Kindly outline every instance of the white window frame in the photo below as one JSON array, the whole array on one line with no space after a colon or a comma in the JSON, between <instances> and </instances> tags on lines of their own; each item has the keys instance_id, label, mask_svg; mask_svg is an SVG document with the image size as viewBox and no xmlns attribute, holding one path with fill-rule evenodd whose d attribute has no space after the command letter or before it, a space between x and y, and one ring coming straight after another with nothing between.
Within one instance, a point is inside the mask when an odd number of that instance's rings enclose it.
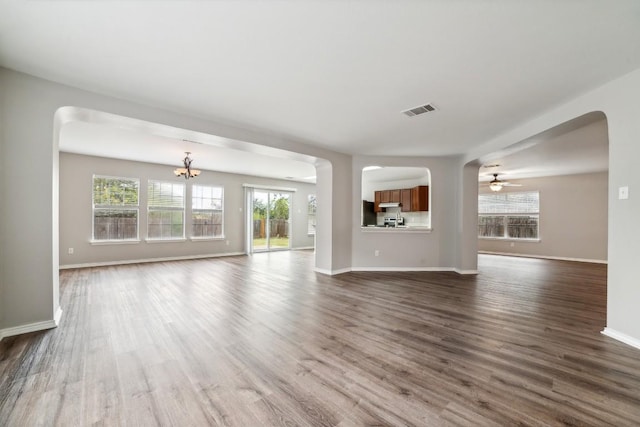
<instances>
[{"instance_id":1,"label":"white window frame","mask_svg":"<svg viewBox=\"0 0 640 427\"><path fill-rule=\"evenodd\" d=\"M200 241L205 240L221 240L225 239L224 199L224 187L221 185L205 185L193 184L191 187L191 239ZM221 218L220 229L221 231L219 235L203 236L198 236L194 235L194 225L195 214L200 212L208 212L212 213L219 212ZM196 193L195 189L198 187L203 188L219 189L221 194L220 199L220 209L208 208L196 208L194 204L196 197ZM211 200L216 200L217 198L212 197Z\"/></svg>"},{"instance_id":2,"label":"white window frame","mask_svg":"<svg viewBox=\"0 0 640 427\"><path fill-rule=\"evenodd\" d=\"M140 180L136 178L114 176L100 175L94 174L92 177L92 189L91 193L92 201L92 222L91 243L106 244L115 243L113 244L124 243L139 242L139 237L140 215L139 211L140 199ZM135 237L131 238L100 239L95 237L95 216L97 211L109 211L107 210L128 211L135 212L136 220L136 230ZM124 205L126 204L117 205L96 203L95 199L96 179L119 180L123 180L135 182L137 191L137 204L133 205Z\"/></svg>"},{"instance_id":3,"label":"white window frame","mask_svg":"<svg viewBox=\"0 0 640 427\"><path fill-rule=\"evenodd\" d=\"M147 189L147 241L152 242L160 242L183 241L185 240L186 214L185 206L187 197L185 184L161 180L148 180ZM153 225L150 220L150 213L159 211L170 212L182 212L182 234L178 237L173 236L167 237L151 237L149 231L150 227ZM167 185L171 185L173 194L173 187L177 186L182 187L182 207L174 206L152 205L152 187L154 184Z\"/></svg>"},{"instance_id":4,"label":"white window frame","mask_svg":"<svg viewBox=\"0 0 640 427\"><path fill-rule=\"evenodd\" d=\"M498 210L495 212L488 212L490 211L479 213L482 209L479 202L478 211L478 238L486 240L528 241L533 242L540 242L540 195L539 191L522 191L520 192L484 193L480 194L479 196L491 197L492 196L499 197L504 196L506 197L531 193L537 193L538 205L537 210L515 211L509 212L505 212ZM537 218L537 229L536 231L537 237L524 237L510 236L509 232L508 217L520 217L524 218L529 217ZM480 217L494 217L502 219L503 235L501 236L480 236Z\"/></svg>"}]
</instances>

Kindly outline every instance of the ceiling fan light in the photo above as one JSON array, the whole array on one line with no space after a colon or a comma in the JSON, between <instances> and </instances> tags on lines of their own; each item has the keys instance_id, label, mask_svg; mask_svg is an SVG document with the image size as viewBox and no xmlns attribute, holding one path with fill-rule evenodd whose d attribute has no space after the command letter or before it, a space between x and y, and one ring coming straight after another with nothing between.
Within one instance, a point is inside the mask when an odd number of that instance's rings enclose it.
<instances>
[{"instance_id":1,"label":"ceiling fan light","mask_svg":"<svg viewBox=\"0 0 640 427\"><path fill-rule=\"evenodd\" d=\"M489 187L492 191L497 192L501 190L502 188L502 184L498 182L493 182L491 183L490 183Z\"/></svg>"}]
</instances>

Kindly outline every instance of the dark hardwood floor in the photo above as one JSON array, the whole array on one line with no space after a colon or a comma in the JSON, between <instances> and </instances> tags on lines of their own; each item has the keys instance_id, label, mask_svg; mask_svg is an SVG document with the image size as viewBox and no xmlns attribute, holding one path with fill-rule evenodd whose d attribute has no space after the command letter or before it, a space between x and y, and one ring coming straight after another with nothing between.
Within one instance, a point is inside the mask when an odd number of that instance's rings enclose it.
<instances>
[{"instance_id":1,"label":"dark hardwood floor","mask_svg":"<svg viewBox=\"0 0 640 427\"><path fill-rule=\"evenodd\" d=\"M331 277L312 272L313 253L292 251L213 259L61 271L61 304L65 311L59 329L6 338L0 344L0 426L64 425L286 426L517 425L640 426L640 351L599 334L605 325L606 265L481 255L479 276L424 272L349 273Z\"/></svg>"}]
</instances>

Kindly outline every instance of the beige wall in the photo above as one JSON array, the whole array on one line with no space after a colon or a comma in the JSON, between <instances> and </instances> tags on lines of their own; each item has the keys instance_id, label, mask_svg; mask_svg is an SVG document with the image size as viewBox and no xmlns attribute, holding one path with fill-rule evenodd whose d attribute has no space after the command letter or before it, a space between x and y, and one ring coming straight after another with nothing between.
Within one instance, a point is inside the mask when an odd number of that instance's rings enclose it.
<instances>
[{"instance_id":1,"label":"beige wall","mask_svg":"<svg viewBox=\"0 0 640 427\"><path fill-rule=\"evenodd\" d=\"M478 239L478 249L482 251L523 255L597 261L607 261L607 248L608 172L516 180L509 181L523 185L521 187L504 187L501 192L540 191L539 242L531 242L512 240ZM492 193L487 186L480 186L479 193Z\"/></svg>"},{"instance_id":2,"label":"beige wall","mask_svg":"<svg viewBox=\"0 0 640 427\"><path fill-rule=\"evenodd\" d=\"M292 248L314 247L314 238L307 234L307 199L309 194L315 194L315 185L296 182L217 172L204 170L196 179L190 180L186 184L221 185L224 189L224 240L171 242L146 242L146 183L149 179L185 182L174 177L170 166L64 153L60 153L60 266L179 257L216 255L244 252L244 183L277 187L295 188L291 205L292 228L291 236ZM91 244L92 232L92 178L93 174L139 178L140 184L139 244ZM69 248L75 249L73 254L68 253Z\"/></svg>"},{"instance_id":3,"label":"beige wall","mask_svg":"<svg viewBox=\"0 0 640 427\"><path fill-rule=\"evenodd\" d=\"M352 205L351 231L353 251L351 267L355 270L445 270L456 269L454 250L454 242L451 237L455 231L455 180L457 157L403 157L353 156L352 194L362 195L362 168L373 164L386 167L419 167L428 169L430 176L429 198L430 196L429 212L432 230L428 233L421 232L381 233L361 229L361 198L355 198L351 201Z\"/></svg>"}]
</instances>

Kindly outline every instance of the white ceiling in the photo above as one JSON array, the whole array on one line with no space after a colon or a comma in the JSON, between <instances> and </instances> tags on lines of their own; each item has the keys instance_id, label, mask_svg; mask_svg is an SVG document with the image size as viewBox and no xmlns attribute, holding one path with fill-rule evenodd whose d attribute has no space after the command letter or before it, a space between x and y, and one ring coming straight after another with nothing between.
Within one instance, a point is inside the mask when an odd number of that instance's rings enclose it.
<instances>
[{"instance_id":1,"label":"white ceiling","mask_svg":"<svg viewBox=\"0 0 640 427\"><path fill-rule=\"evenodd\" d=\"M89 155L169 165L173 167L181 167L185 152L191 152L192 168L200 169L306 182L315 183L315 168L311 163L255 153L250 151L233 149L214 145L210 143L197 143L192 141L166 137L146 131L139 131L108 125L78 121L74 121L62 126L59 145L61 151Z\"/></svg>"},{"instance_id":2,"label":"white ceiling","mask_svg":"<svg viewBox=\"0 0 640 427\"><path fill-rule=\"evenodd\" d=\"M608 170L608 133L606 120L602 118L593 122L559 134L547 135L541 138L536 137L529 141L523 141L523 149L503 156L497 156L485 161L479 172L480 181L489 181L493 178L492 174L498 173L501 180L508 180L606 171Z\"/></svg>"},{"instance_id":3,"label":"white ceiling","mask_svg":"<svg viewBox=\"0 0 640 427\"><path fill-rule=\"evenodd\" d=\"M382 167L378 169L363 170L363 179L373 183L406 180L425 180L425 184L429 184L429 171L427 168L417 167Z\"/></svg>"},{"instance_id":4,"label":"white ceiling","mask_svg":"<svg viewBox=\"0 0 640 427\"><path fill-rule=\"evenodd\" d=\"M145 2L78 1L32 2L0 0L0 65L57 82L211 120L274 133L306 143L352 154L429 156L459 154L568 99L640 67L640 0L526 1L500 0L362 1L233 1ZM410 119L399 112L429 102L438 107L438 111ZM195 163L203 167L207 155L198 153Z\"/></svg>"}]
</instances>

